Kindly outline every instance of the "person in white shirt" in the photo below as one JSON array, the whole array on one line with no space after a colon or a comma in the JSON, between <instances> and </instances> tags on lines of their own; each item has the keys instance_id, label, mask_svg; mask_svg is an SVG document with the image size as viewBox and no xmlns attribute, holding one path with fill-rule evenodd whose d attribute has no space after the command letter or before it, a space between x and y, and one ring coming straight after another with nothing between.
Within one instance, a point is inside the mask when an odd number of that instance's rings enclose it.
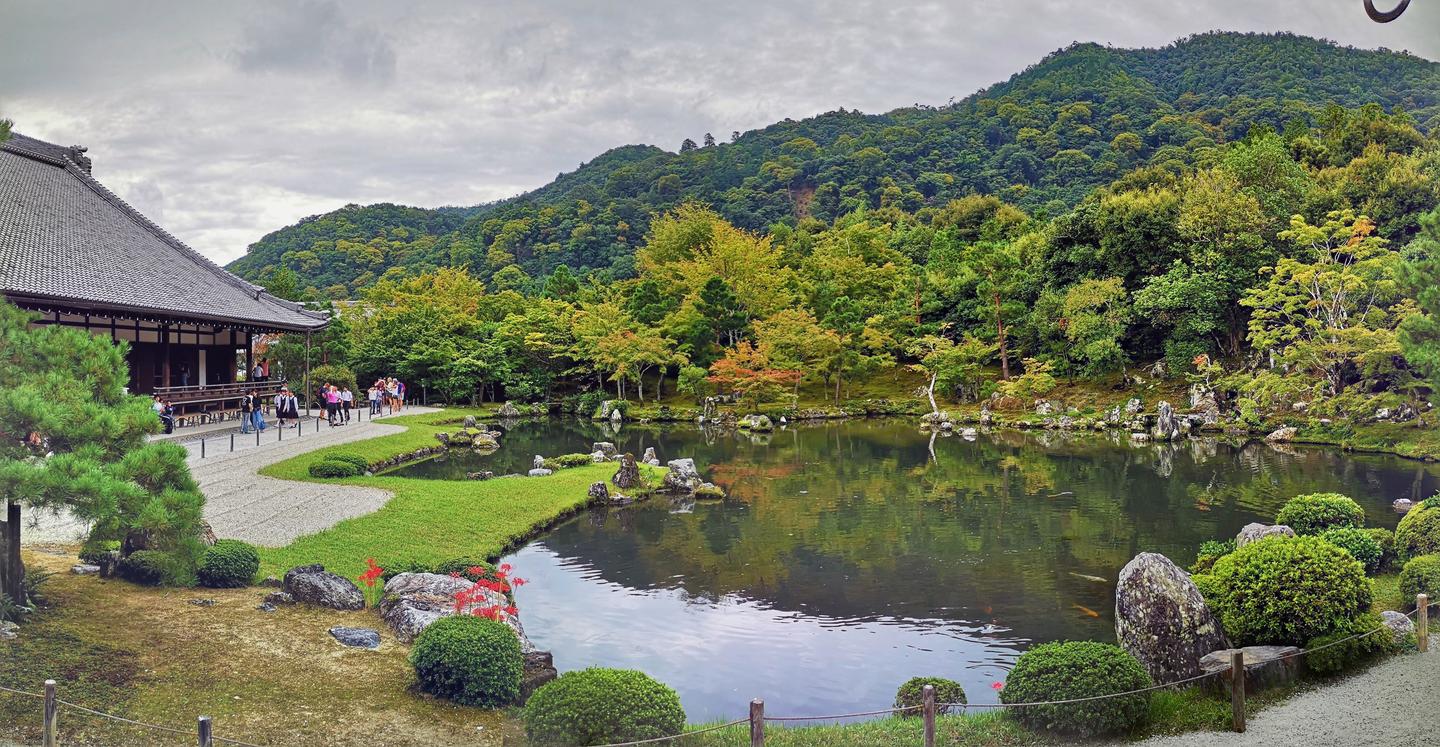
<instances>
[{"instance_id":1,"label":"person in white shirt","mask_svg":"<svg viewBox=\"0 0 1440 747\"><path fill-rule=\"evenodd\" d=\"M347 386L341 391L341 401L343 412L343 417L345 422L349 422L351 418L351 413L354 396L352 390Z\"/></svg>"}]
</instances>

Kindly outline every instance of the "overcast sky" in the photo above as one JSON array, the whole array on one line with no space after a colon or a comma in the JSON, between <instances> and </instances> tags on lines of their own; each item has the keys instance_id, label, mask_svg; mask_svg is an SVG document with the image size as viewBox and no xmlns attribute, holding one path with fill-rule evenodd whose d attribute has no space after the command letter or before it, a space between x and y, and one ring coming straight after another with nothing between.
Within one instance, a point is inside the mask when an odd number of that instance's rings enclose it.
<instances>
[{"instance_id":1,"label":"overcast sky","mask_svg":"<svg viewBox=\"0 0 1440 747\"><path fill-rule=\"evenodd\" d=\"M674 150L685 137L718 136L844 107L876 113L916 103L943 104L1001 80L1071 41L1154 47L1205 30L1292 31L1364 47L1385 46L1440 60L1440 2L1420 0L1398 22L1382 27L1365 18L1360 0L935 0L832 1L540 0L489 1L83 2L68 0L0 0L0 115L14 119L17 131L63 144L87 144L99 178L158 222L216 261L230 261L266 232L348 203L393 202L425 206L477 204L527 191L616 145L645 142Z\"/></svg>"}]
</instances>

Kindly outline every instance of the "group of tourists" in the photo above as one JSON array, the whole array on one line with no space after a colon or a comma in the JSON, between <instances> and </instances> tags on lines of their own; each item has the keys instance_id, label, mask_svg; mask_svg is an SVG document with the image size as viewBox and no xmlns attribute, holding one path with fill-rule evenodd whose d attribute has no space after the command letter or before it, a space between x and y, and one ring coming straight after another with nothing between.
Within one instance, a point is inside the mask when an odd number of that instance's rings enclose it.
<instances>
[{"instance_id":1,"label":"group of tourists","mask_svg":"<svg viewBox=\"0 0 1440 747\"><path fill-rule=\"evenodd\" d=\"M342 426L350 422L354 398L352 390L347 386L342 388L327 382L319 390L320 399L324 404L328 423L331 427Z\"/></svg>"},{"instance_id":2,"label":"group of tourists","mask_svg":"<svg viewBox=\"0 0 1440 747\"><path fill-rule=\"evenodd\" d=\"M372 416L381 413L383 408L388 408L392 413L403 409L406 388L403 382L393 377L387 377L376 380L367 391L368 400L370 405L370 412Z\"/></svg>"},{"instance_id":3,"label":"group of tourists","mask_svg":"<svg viewBox=\"0 0 1440 747\"><path fill-rule=\"evenodd\" d=\"M174 433L174 409L170 401L162 399L160 395L155 395L153 399L152 408L163 425L165 435Z\"/></svg>"},{"instance_id":4,"label":"group of tourists","mask_svg":"<svg viewBox=\"0 0 1440 747\"><path fill-rule=\"evenodd\" d=\"M262 398L252 391L242 395L240 406L240 433L247 434L253 431L264 432L268 426L264 417Z\"/></svg>"}]
</instances>

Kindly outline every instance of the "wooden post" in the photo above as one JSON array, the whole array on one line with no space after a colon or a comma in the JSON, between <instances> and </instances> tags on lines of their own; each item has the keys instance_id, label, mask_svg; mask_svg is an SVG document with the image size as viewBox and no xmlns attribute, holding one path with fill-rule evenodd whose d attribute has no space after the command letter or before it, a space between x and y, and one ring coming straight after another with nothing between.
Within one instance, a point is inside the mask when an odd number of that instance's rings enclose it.
<instances>
[{"instance_id":1,"label":"wooden post","mask_svg":"<svg viewBox=\"0 0 1440 747\"><path fill-rule=\"evenodd\" d=\"M198 716L198 743L199 747L212 747L212 726L211 717L207 716Z\"/></svg>"},{"instance_id":2,"label":"wooden post","mask_svg":"<svg viewBox=\"0 0 1440 747\"><path fill-rule=\"evenodd\" d=\"M764 702L760 699L753 699L750 705L750 719L751 747L764 747L765 737Z\"/></svg>"},{"instance_id":3,"label":"wooden post","mask_svg":"<svg viewBox=\"0 0 1440 747\"><path fill-rule=\"evenodd\" d=\"M1241 650L1232 651L1231 682L1232 730L1238 733L1246 732L1245 693L1245 674L1244 655Z\"/></svg>"},{"instance_id":4,"label":"wooden post","mask_svg":"<svg viewBox=\"0 0 1440 747\"><path fill-rule=\"evenodd\" d=\"M205 439L203 437L200 442L200 456L203 460L206 455L205 443Z\"/></svg>"},{"instance_id":5,"label":"wooden post","mask_svg":"<svg viewBox=\"0 0 1440 747\"><path fill-rule=\"evenodd\" d=\"M1421 594L1417 595L1417 646L1420 652L1428 652L1428 613L1429 599L1428 594Z\"/></svg>"},{"instance_id":6,"label":"wooden post","mask_svg":"<svg viewBox=\"0 0 1440 747\"><path fill-rule=\"evenodd\" d=\"M58 747L57 725L58 715L58 706L56 690L56 680L46 680L44 684L44 712L43 743L44 747Z\"/></svg>"},{"instance_id":7,"label":"wooden post","mask_svg":"<svg viewBox=\"0 0 1440 747\"><path fill-rule=\"evenodd\" d=\"M924 747L935 747L936 727L936 705L935 690L933 686L928 684L923 687L922 692L924 731Z\"/></svg>"}]
</instances>

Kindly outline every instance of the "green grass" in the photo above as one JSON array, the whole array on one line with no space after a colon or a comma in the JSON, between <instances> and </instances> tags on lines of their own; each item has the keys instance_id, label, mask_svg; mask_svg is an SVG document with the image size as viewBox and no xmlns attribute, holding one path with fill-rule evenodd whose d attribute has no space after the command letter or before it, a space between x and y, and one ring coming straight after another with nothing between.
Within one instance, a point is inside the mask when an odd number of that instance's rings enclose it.
<instances>
[{"instance_id":1,"label":"green grass","mask_svg":"<svg viewBox=\"0 0 1440 747\"><path fill-rule=\"evenodd\" d=\"M562 470L543 478L509 478L480 481L423 480L384 475L318 481L307 474L308 467L332 450L362 455L374 462L436 444L434 432L455 429L453 422L474 410L449 410L442 413L399 417L384 422L407 426L406 432L303 454L263 469L261 474L289 480L338 483L379 488L389 491L395 496L377 512L343 521L328 530L305 536L281 548L260 548L261 575L279 575L292 566L319 563L339 574L352 577L364 571L366 558L436 563L459 557L496 558L522 541L587 504L589 485L610 479L616 468L613 464L590 465ZM642 466L642 474L650 485L658 484L664 470Z\"/></svg>"},{"instance_id":2,"label":"green grass","mask_svg":"<svg viewBox=\"0 0 1440 747\"><path fill-rule=\"evenodd\" d=\"M785 727L766 725L766 747L913 747L922 743L922 719L893 717L856 723ZM965 716L952 715L937 717L936 728L937 743L951 747L980 747L1048 744L1045 739L998 713L984 712ZM742 747L751 744L748 724L741 725L689 737L678 743L686 747ZM700 724L689 727L693 731L715 725Z\"/></svg>"}]
</instances>

